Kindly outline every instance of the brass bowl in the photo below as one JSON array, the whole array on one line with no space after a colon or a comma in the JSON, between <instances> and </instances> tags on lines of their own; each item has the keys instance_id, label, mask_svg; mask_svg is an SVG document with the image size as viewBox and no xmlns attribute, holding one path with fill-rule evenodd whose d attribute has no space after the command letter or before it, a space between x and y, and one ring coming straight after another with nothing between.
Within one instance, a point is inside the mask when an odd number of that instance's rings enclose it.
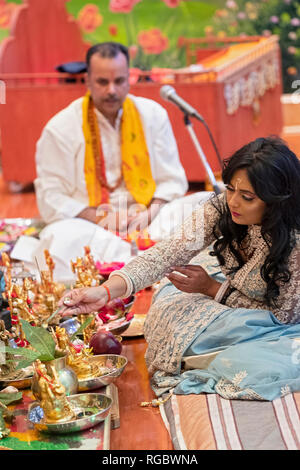
<instances>
[{"instance_id":1,"label":"brass bowl","mask_svg":"<svg viewBox=\"0 0 300 470\"><path fill-rule=\"evenodd\" d=\"M109 367L112 371L103 375L84 379L78 379L78 392L93 390L101 387L106 386L113 382L121 375L124 370L126 366L128 361L125 356L110 354L105 354L101 355L89 356L89 362L92 364L96 364L102 366Z\"/></svg>"},{"instance_id":2,"label":"brass bowl","mask_svg":"<svg viewBox=\"0 0 300 470\"><path fill-rule=\"evenodd\" d=\"M6 388L4 387L12 386L20 390L28 388L30 388L32 383L32 375L31 377L27 377L15 380L9 380L1 381L0 383L1 387Z\"/></svg>"},{"instance_id":3,"label":"brass bowl","mask_svg":"<svg viewBox=\"0 0 300 470\"><path fill-rule=\"evenodd\" d=\"M47 423L43 416L43 412L38 402L35 402L30 405L28 412L28 419L34 426L38 430L44 432L56 434L63 434L77 432L93 427L105 420L109 413L112 403L112 399L106 395L98 393L88 393L82 394L70 395L67 399L76 415L76 418L65 422Z\"/></svg>"}]
</instances>

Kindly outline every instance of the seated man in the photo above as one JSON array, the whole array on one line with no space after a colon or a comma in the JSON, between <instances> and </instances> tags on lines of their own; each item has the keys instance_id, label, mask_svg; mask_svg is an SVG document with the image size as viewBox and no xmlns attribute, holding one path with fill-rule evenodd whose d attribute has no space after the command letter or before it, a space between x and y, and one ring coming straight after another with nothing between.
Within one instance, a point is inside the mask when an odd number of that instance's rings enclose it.
<instances>
[{"instance_id":1,"label":"seated man","mask_svg":"<svg viewBox=\"0 0 300 470\"><path fill-rule=\"evenodd\" d=\"M72 257L80 256L83 245L94 243L93 253L103 261L128 260L131 246L115 234L127 235L147 228L150 237L156 240L165 236L190 213L199 201L206 199L209 193L200 193L183 198L188 188L187 179L179 158L177 146L167 114L163 107L152 100L129 94L129 57L127 47L117 43L102 43L91 47L87 53L87 95L76 100L52 118L45 127L37 144L36 158L37 174L35 185L38 206L42 217L48 225L41 234L41 239L52 237L54 243L47 247L54 257L61 258L62 248L72 247Z\"/></svg>"}]
</instances>

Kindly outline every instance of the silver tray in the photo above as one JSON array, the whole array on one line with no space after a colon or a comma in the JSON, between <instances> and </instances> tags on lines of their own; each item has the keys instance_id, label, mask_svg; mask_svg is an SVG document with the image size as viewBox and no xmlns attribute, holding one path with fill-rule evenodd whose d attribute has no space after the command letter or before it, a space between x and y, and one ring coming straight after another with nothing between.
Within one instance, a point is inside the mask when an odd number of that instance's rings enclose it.
<instances>
[{"instance_id":1,"label":"silver tray","mask_svg":"<svg viewBox=\"0 0 300 470\"><path fill-rule=\"evenodd\" d=\"M71 420L59 423L47 423L44 418L42 409L37 401L30 405L27 418L29 422L33 424L36 429L43 432L58 434L63 434L81 431L95 426L106 419L109 413L112 403L112 399L106 395L98 393L88 393L84 394L78 394L67 397L67 399L75 413L77 417Z\"/></svg>"},{"instance_id":2,"label":"silver tray","mask_svg":"<svg viewBox=\"0 0 300 470\"><path fill-rule=\"evenodd\" d=\"M106 386L112 383L121 375L124 370L126 366L128 361L125 356L110 354L104 354L102 355L97 355L89 357L89 362L103 366L110 367L111 365L112 370L111 372L97 377L93 377L89 379L78 379L78 392L93 390L101 387Z\"/></svg>"},{"instance_id":3,"label":"silver tray","mask_svg":"<svg viewBox=\"0 0 300 470\"><path fill-rule=\"evenodd\" d=\"M17 378L13 379L9 379L1 378L0 381L0 386L4 388L8 386L12 386L20 390L23 389L30 388L32 383L32 379L33 375L29 376L24 373L22 376L22 374Z\"/></svg>"},{"instance_id":4,"label":"silver tray","mask_svg":"<svg viewBox=\"0 0 300 470\"><path fill-rule=\"evenodd\" d=\"M128 329L132 320L131 318L129 321L124 321L121 325L115 327L109 328L109 326L110 322L104 324L102 328L98 328L98 331L108 331L115 335L119 335ZM125 306L124 316L124 320L126 320L126 318L125 318L127 314L131 309L135 301L135 297L133 294L131 302L127 303Z\"/></svg>"},{"instance_id":5,"label":"silver tray","mask_svg":"<svg viewBox=\"0 0 300 470\"><path fill-rule=\"evenodd\" d=\"M120 335L127 330L131 323L132 319L128 321L126 321L118 326L110 328L108 328L109 324L109 322L103 325L103 328L99 327L97 331L106 331L110 332L114 335Z\"/></svg>"}]
</instances>

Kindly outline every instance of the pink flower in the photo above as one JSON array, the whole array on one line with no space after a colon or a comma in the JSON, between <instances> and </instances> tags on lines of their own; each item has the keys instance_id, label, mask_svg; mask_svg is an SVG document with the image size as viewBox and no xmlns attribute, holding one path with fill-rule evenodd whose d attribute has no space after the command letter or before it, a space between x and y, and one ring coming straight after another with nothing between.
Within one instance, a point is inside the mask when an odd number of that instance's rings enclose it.
<instances>
[{"instance_id":1,"label":"pink flower","mask_svg":"<svg viewBox=\"0 0 300 470\"><path fill-rule=\"evenodd\" d=\"M138 42L141 47L146 54L159 54L168 48L169 44L168 38L162 34L161 30L157 28L152 29L147 31L141 31L138 35Z\"/></svg>"},{"instance_id":2,"label":"pink flower","mask_svg":"<svg viewBox=\"0 0 300 470\"><path fill-rule=\"evenodd\" d=\"M219 18L223 18L227 17L229 13L228 12L226 9L219 9L221 10L216 10L215 12L215 16Z\"/></svg>"},{"instance_id":3,"label":"pink flower","mask_svg":"<svg viewBox=\"0 0 300 470\"><path fill-rule=\"evenodd\" d=\"M128 321L129 321L133 318L134 314L131 310L129 313L128 311L128 315L127 313L125 317L127 322Z\"/></svg>"},{"instance_id":4,"label":"pink flower","mask_svg":"<svg viewBox=\"0 0 300 470\"><path fill-rule=\"evenodd\" d=\"M269 30L264 30L263 32L263 36L267 37L271 36L272 32Z\"/></svg>"},{"instance_id":5,"label":"pink flower","mask_svg":"<svg viewBox=\"0 0 300 470\"><path fill-rule=\"evenodd\" d=\"M226 7L230 9L236 9L237 7L237 3L233 0L227 0L226 3Z\"/></svg>"},{"instance_id":6,"label":"pink flower","mask_svg":"<svg viewBox=\"0 0 300 470\"><path fill-rule=\"evenodd\" d=\"M297 51L297 48L293 46L289 46L291 47L287 47L289 48L287 49L289 53L290 54L294 55Z\"/></svg>"},{"instance_id":7,"label":"pink flower","mask_svg":"<svg viewBox=\"0 0 300 470\"><path fill-rule=\"evenodd\" d=\"M80 27L84 32L89 33L93 32L102 24L103 18L99 11L99 9L96 5L92 4L87 4L79 11L78 18L78 23Z\"/></svg>"},{"instance_id":8,"label":"pink flower","mask_svg":"<svg viewBox=\"0 0 300 470\"><path fill-rule=\"evenodd\" d=\"M163 0L166 5L170 8L175 8L179 5L181 0Z\"/></svg>"},{"instance_id":9,"label":"pink flower","mask_svg":"<svg viewBox=\"0 0 300 470\"><path fill-rule=\"evenodd\" d=\"M18 6L14 3L5 3L5 1L0 2L0 29L5 29L10 27L11 22L13 13L17 7Z\"/></svg>"},{"instance_id":10,"label":"pink flower","mask_svg":"<svg viewBox=\"0 0 300 470\"><path fill-rule=\"evenodd\" d=\"M270 17L270 22L274 23L275 24L279 23L279 18L276 16L274 15Z\"/></svg>"},{"instance_id":11,"label":"pink flower","mask_svg":"<svg viewBox=\"0 0 300 470\"><path fill-rule=\"evenodd\" d=\"M292 31L290 32L289 32L288 36L291 40L295 40L297 39L297 35L296 32Z\"/></svg>"},{"instance_id":12,"label":"pink flower","mask_svg":"<svg viewBox=\"0 0 300 470\"><path fill-rule=\"evenodd\" d=\"M72 346L76 352L77 353L78 353L83 349L84 345L82 344L83 345L79 344L73 344L72 342Z\"/></svg>"},{"instance_id":13,"label":"pink flower","mask_svg":"<svg viewBox=\"0 0 300 470\"><path fill-rule=\"evenodd\" d=\"M111 36L116 36L118 32L118 28L117 25L113 24L112 24L110 25L109 25L108 29Z\"/></svg>"},{"instance_id":14,"label":"pink flower","mask_svg":"<svg viewBox=\"0 0 300 470\"><path fill-rule=\"evenodd\" d=\"M294 26L300 26L300 19L295 17L296 18L292 18L290 22L291 25Z\"/></svg>"},{"instance_id":15,"label":"pink flower","mask_svg":"<svg viewBox=\"0 0 300 470\"><path fill-rule=\"evenodd\" d=\"M246 13L244 12L238 12L237 14L237 18L241 20L245 19L246 17Z\"/></svg>"},{"instance_id":16,"label":"pink flower","mask_svg":"<svg viewBox=\"0 0 300 470\"><path fill-rule=\"evenodd\" d=\"M104 276L104 277L109 275L112 271L121 269L124 265L126 263L122 262L102 263L101 264L98 260L95 264L100 274Z\"/></svg>"},{"instance_id":17,"label":"pink flower","mask_svg":"<svg viewBox=\"0 0 300 470\"><path fill-rule=\"evenodd\" d=\"M130 13L133 8L140 0L110 0L109 8L111 12L118 13Z\"/></svg>"}]
</instances>

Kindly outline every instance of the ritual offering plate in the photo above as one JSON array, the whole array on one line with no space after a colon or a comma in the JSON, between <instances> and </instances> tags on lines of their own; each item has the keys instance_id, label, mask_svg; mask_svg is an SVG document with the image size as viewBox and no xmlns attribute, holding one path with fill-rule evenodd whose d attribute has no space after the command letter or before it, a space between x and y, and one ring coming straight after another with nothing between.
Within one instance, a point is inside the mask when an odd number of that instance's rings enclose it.
<instances>
[{"instance_id":1,"label":"ritual offering plate","mask_svg":"<svg viewBox=\"0 0 300 470\"><path fill-rule=\"evenodd\" d=\"M130 326L132 319L128 320L127 321L126 317L122 317L122 318L115 320L103 325L102 327L99 327L97 331L108 331L115 335L121 335Z\"/></svg>"},{"instance_id":2,"label":"ritual offering plate","mask_svg":"<svg viewBox=\"0 0 300 470\"><path fill-rule=\"evenodd\" d=\"M126 357L120 355L110 354L105 354L101 355L97 355L88 357L89 363L93 366L98 366L98 375L93 377L82 379L78 377L78 391L86 391L96 389L110 384L116 380L122 373L126 366L128 361Z\"/></svg>"},{"instance_id":3,"label":"ritual offering plate","mask_svg":"<svg viewBox=\"0 0 300 470\"><path fill-rule=\"evenodd\" d=\"M119 335L125 331L130 325L133 316L130 311L133 305L135 300L135 296L131 296L126 299L116 299L112 301L101 309L98 313L99 320L104 323L101 325L97 324L97 331L108 331L115 335Z\"/></svg>"},{"instance_id":4,"label":"ritual offering plate","mask_svg":"<svg viewBox=\"0 0 300 470\"><path fill-rule=\"evenodd\" d=\"M143 332L144 324L146 318L146 314L135 314L130 324L129 328L122 332L121 335L123 337L134 337L143 336Z\"/></svg>"},{"instance_id":5,"label":"ritual offering plate","mask_svg":"<svg viewBox=\"0 0 300 470\"><path fill-rule=\"evenodd\" d=\"M78 394L67 397L67 399L71 407L75 414L75 418L68 421L50 423L45 420L43 411L38 402L35 402L30 405L27 418L34 426L37 430L48 433L61 434L71 433L81 431L95 426L106 419L109 413L112 403L112 399L104 394L96 393L88 393L84 394Z\"/></svg>"}]
</instances>

